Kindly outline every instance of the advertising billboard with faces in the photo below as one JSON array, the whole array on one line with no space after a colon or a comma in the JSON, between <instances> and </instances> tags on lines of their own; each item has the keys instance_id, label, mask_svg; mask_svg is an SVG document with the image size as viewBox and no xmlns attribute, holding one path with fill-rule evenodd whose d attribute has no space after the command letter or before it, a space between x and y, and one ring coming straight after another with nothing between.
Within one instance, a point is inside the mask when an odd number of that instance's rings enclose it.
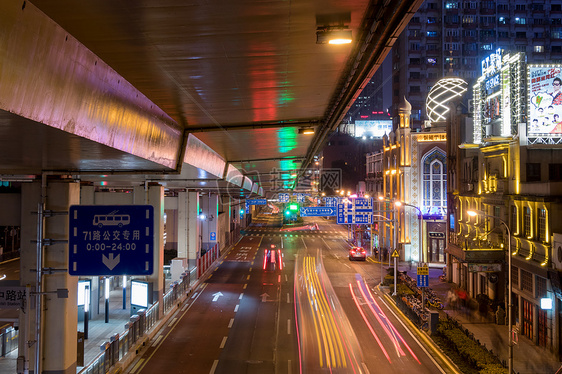
<instances>
[{"instance_id":1,"label":"advertising billboard with faces","mask_svg":"<svg viewBox=\"0 0 562 374\"><path fill-rule=\"evenodd\" d=\"M529 92L529 112L527 128L527 137L562 137L562 66L542 66L530 65L528 70Z\"/></svg>"}]
</instances>

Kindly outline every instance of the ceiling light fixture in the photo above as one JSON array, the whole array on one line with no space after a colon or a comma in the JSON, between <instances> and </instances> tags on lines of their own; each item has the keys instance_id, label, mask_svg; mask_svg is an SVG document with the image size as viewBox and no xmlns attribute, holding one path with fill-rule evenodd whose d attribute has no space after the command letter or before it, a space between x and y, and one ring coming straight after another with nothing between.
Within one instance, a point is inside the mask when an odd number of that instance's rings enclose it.
<instances>
[{"instance_id":1,"label":"ceiling light fixture","mask_svg":"<svg viewBox=\"0 0 562 374\"><path fill-rule=\"evenodd\" d=\"M309 135L311 135L315 133L315 132L314 128L310 127L306 127L308 128L299 128L298 130L298 134Z\"/></svg>"},{"instance_id":2,"label":"ceiling light fixture","mask_svg":"<svg viewBox=\"0 0 562 374\"><path fill-rule=\"evenodd\" d=\"M316 44L348 44L352 42L352 31L346 26L322 26L317 28L316 34L317 36Z\"/></svg>"}]
</instances>

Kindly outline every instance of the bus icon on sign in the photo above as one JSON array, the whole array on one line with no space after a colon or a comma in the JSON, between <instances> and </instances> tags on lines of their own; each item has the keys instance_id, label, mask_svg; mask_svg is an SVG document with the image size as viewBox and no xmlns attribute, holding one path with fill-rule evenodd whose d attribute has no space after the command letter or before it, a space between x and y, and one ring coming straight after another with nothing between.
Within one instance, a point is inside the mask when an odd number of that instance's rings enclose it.
<instances>
[{"instance_id":1,"label":"bus icon on sign","mask_svg":"<svg viewBox=\"0 0 562 374\"><path fill-rule=\"evenodd\" d=\"M111 213L104 215L94 215L93 224L95 226L101 227L106 226L116 226L121 227L130 224L130 215L126 214L114 214L118 211L112 211Z\"/></svg>"}]
</instances>

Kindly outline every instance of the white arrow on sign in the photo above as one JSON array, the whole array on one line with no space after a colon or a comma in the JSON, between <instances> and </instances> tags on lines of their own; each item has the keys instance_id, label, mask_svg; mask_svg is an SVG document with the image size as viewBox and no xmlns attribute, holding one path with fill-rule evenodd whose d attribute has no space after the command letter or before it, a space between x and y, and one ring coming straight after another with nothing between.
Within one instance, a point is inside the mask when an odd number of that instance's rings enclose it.
<instances>
[{"instance_id":1,"label":"white arrow on sign","mask_svg":"<svg viewBox=\"0 0 562 374\"><path fill-rule=\"evenodd\" d=\"M214 302L217 301L220 296L222 296L224 295L220 292L216 292L218 293L213 294L214 297L212 301Z\"/></svg>"},{"instance_id":2,"label":"white arrow on sign","mask_svg":"<svg viewBox=\"0 0 562 374\"><path fill-rule=\"evenodd\" d=\"M270 296L266 293L263 294L259 296L263 297L262 298L262 302L267 302L267 298Z\"/></svg>"},{"instance_id":3,"label":"white arrow on sign","mask_svg":"<svg viewBox=\"0 0 562 374\"><path fill-rule=\"evenodd\" d=\"M120 261L120 254L118 254L114 259L114 256L112 252L110 255L109 253L109 258L104 255L102 255L102 262L110 269L108 270L113 270L113 269Z\"/></svg>"}]
</instances>

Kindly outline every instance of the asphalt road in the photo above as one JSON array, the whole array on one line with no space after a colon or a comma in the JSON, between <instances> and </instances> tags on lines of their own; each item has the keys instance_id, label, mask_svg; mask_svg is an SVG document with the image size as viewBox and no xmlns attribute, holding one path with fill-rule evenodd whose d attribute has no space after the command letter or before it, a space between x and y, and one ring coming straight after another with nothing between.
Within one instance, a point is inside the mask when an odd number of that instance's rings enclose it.
<instances>
[{"instance_id":1,"label":"asphalt road","mask_svg":"<svg viewBox=\"0 0 562 374\"><path fill-rule=\"evenodd\" d=\"M318 229L286 232L274 227L274 216L260 219L261 230L244 236L212 271L188 299L181 309L155 337L143 354L127 369L128 373L200 373L204 374L273 373L433 373L445 372L437 365L429 352L387 304L388 300L374 287L380 279L380 265L371 261L359 262L348 260L347 232L343 227L318 219ZM273 266L264 263L264 256L271 245L282 253L282 261Z\"/></svg>"}]
</instances>

